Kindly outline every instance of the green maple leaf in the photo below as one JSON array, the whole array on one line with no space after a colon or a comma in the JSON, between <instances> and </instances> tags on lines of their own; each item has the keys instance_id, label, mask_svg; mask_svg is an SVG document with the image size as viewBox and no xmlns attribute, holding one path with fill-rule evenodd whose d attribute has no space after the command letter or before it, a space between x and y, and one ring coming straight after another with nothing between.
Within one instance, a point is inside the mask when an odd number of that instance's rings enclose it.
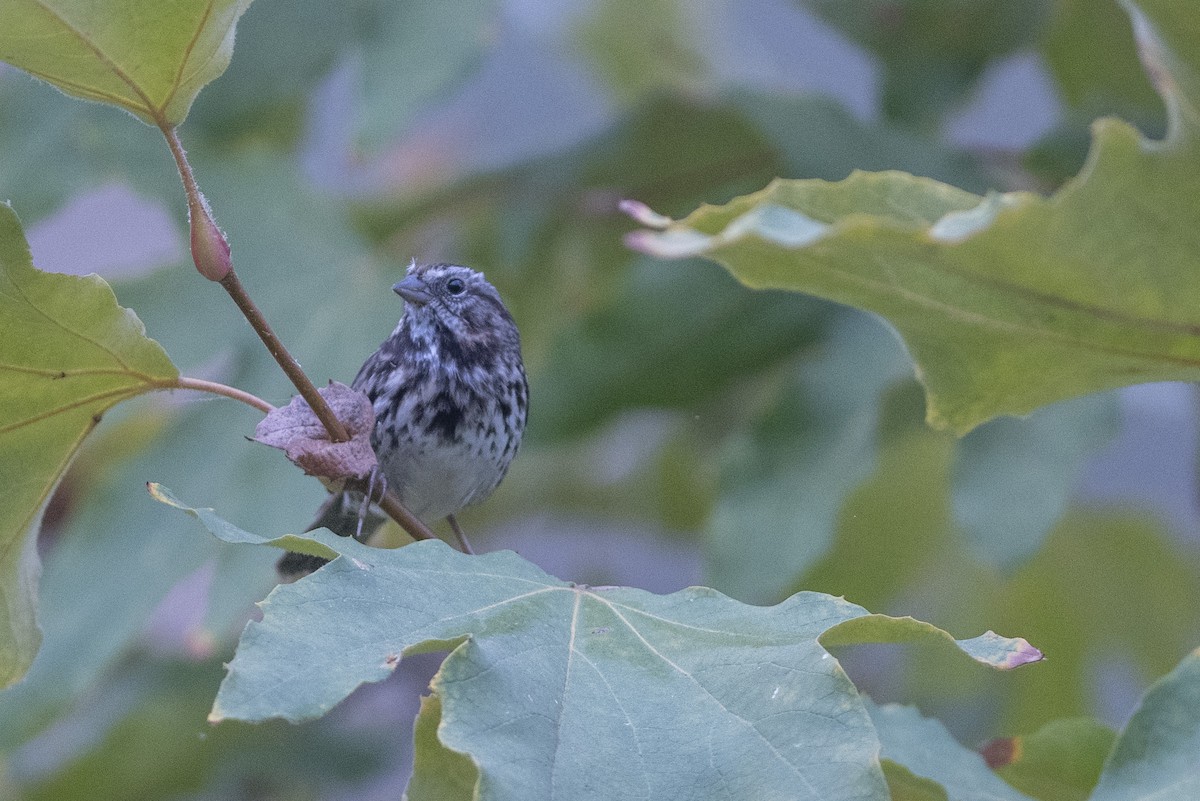
<instances>
[{"instance_id":1,"label":"green maple leaf","mask_svg":"<svg viewBox=\"0 0 1200 801\"><path fill-rule=\"evenodd\" d=\"M1193 198L1200 181L1200 30L1191 0L1142 0L1124 3L1132 18L1142 57L1169 111L1169 132L1164 141L1150 141L1120 119L1096 121L1093 146L1084 171L1050 198L1023 191L981 197L938 182L898 172L855 173L844 181L778 180L765 189L720 206L704 206L677 223L643 210L634 215L653 229L632 233L629 243L648 253L672 259L700 255L717 260L750 287L793 289L869 310L886 318L904 337L926 390L929 423L962 433L997 415L1021 415L1052 402L1108 388L1149 381L1200 380L1200 273L1196 269L1200 207Z\"/></svg>"},{"instance_id":2,"label":"green maple leaf","mask_svg":"<svg viewBox=\"0 0 1200 801\"><path fill-rule=\"evenodd\" d=\"M158 343L146 336L141 322L132 312L119 306L111 289L101 278L42 273L35 269L17 217L7 204L0 203L0 486L4 486L4 503L0 505L0 687L14 683L25 673L41 641L35 617L37 578L40 570L36 549L36 533L45 503L86 436L98 424L104 412L121 401L145 392L173 385L179 374Z\"/></svg>"},{"instance_id":3,"label":"green maple leaf","mask_svg":"<svg viewBox=\"0 0 1200 801\"><path fill-rule=\"evenodd\" d=\"M236 22L251 0L104 0L95 3L82 0L13 0L0 4L0 58L52 84L69 95L123 107L149 124L164 127L182 122L200 89L223 72L231 59Z\"/></svg>"},{"instance_id":4,"label":"green maple leaf","mask_svg":"<svg viewBox=\"0 0 1200 801\"><path fill-rule=\"evenodd\" d=\"M876 736L863 700L827 647L870 642L919 641L997 668L1010 668L1042 658L1026 641L986 634L961 642L925 622L877 615L840 598L806 591L774 607L747 606L707 588L690 588L664 597L623 587L591 588L557 580L510 551L468 557L439 542L422 542L393 551L371 548L323 530L271 540L237 529L208 510L187 508L158 485L150 485L155 498L194 514L212 533L229 542L270 544L338 558L296 584L277 587L261 604L263 619L246 627L209 720L309 719L325 713L362 683L384 680L408 653L451 650L431 685L441 707L426 709L417 767L456 764L474 780L478 798L662 798L691 786L711 788L717 797L787 797L829 800L887 799ZM418 786L464 785L420 775ZM450 752L469 756L477 775L452 758Z\"/></svg>"}]
</instances>

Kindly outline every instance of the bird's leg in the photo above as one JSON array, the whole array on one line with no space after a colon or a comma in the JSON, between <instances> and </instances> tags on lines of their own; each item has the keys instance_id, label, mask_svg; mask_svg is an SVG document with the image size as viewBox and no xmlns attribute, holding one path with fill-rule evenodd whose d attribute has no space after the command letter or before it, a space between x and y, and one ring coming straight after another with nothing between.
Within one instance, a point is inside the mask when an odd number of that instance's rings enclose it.
<instances>
[{"instance_id":1,"label":"bird's leg","mask_svg":"<svg viewBox=\"0 0 1200 801\"><path fill-rule=\"evenodd\" d=\"M460 526L454 514L450 514L446 518L454 533L462 551L467 554L472 555L476 555L472 547L464 532Z\"/></svg>"},{"instance_id":2,"label":"bird's leg","mask_svg":"<svg viewBox=\"0 0 1200 801\"><path fill-rule=\"evenodd\" d=\"M378 466L371 470L367 480L366 491L360 504L357 515L357 526L355 536L356 540L362 541L364 522L369 513L371 505L383 498L387 490L387 482L385 476Z\"/></svg>"}]
</instances>

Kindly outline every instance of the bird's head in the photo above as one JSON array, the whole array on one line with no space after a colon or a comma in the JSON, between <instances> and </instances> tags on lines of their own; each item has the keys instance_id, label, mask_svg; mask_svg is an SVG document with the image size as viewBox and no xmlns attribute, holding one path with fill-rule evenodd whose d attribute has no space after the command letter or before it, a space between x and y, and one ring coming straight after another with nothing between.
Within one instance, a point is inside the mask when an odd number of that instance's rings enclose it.
<instances>
[{"instance_id":1,"label":"bird's head","mask_svg":"<svg viewBox=\"0 0 1200 801\"><path fill-rule=\"evenodd\" d=\"M443 264L422 265L414 262L409 268L404 279L394 285L393 290L404 299L408 318L414 334L426 333L443 337L448 333L464 343L495 336L508 345L519 344L517 330L497 291L480 272L459 265Z\"/></svg>"}]
</instances>

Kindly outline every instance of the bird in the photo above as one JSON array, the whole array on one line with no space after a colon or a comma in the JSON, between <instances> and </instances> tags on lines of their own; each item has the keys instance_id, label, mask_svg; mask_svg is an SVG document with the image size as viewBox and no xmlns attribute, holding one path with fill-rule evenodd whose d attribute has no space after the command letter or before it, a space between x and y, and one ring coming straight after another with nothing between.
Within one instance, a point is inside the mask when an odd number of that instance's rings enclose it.
<instances>
[{"instance_id":1,"label":"bird","mask_svg":"<svg viewBox=\"0 0 1200 801\"><path fill-rule=\"evenodd\" d=\"M527 420L529 393L518 328L496 289L475 269L448 263L420 264L414 261L392 290L403 299L403 312L393 332L363 364L351 385L370 399L376 416L371 441L379 463L378 475L408 510L427 524L446 517L459 534L454 513L488 498L504 478L519 449ZM361 489L333 493L322 505L309 531L323 526L338 534L366 540L385 518L369 506ZM287 581L313 572L328 560L288 551L279 561L278 572Z\"/></svg>"}]
</instances>

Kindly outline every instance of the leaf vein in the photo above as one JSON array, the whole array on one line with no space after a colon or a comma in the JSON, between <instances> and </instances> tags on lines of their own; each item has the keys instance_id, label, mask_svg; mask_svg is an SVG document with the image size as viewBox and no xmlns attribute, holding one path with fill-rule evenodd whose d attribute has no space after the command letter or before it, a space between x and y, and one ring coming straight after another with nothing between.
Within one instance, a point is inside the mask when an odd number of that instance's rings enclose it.
<instances>
[{"instance_id":1,"label":"leaf vein","mask_svg":"<svg viewBox=\"0 0 1200 801\"><path fill-rule=\"evenodd\" d=\"M194 49L202 31L210 18L213 7L213 0L209 0L199 21L185 49L173 79L167 102L177 94L183 81L183 76L191 58ZM197 68L192 74L198 71Z\"/></svg>"},{"instance_id":2,"label":"leaf vein","mask_svg":"<svg viewBox=\"0 0 1200 801\"><path fill-rule=\"evenodd\" d=\"M114 402L103 408L107 409L124 399L141 394L147 390L137 387L123 387L83 397L69 403L47 409L41 412L0 427L0 435L8 434L19 429L98 401L116 398Z\"/></svg>"},{"instance_id":3,"label":"leaf vein","mask_svg":"<svg viewBox=\"0 0 1200 801\"><path fill-rule=\"evenodd\" d=\"M775 745L758 731L753 723L730 709L694 676L652 645L620 611L610 604L612 611L625 625L634 636L652 653L691 682L721 709L744 725L748 730L753 732L774 756L805 784L812 798L819 800L820 796L816 788L800 768L785 758Z\"/></svg>"},{"instance_id":4,"label":"leaf vein","mask_svg":"<svg viewBox=\"0 0 1200 801\"><path fill-rule=\"evenodd\" d=\"M64 17L48 7L44 0L31 0L40 8L74 36L100 60L116 77L127 85L143 102L148 113L157 118L161 117L162 110L157 107L141 87L96 44L87 36Z\"/></svg>"}]
</instances>

